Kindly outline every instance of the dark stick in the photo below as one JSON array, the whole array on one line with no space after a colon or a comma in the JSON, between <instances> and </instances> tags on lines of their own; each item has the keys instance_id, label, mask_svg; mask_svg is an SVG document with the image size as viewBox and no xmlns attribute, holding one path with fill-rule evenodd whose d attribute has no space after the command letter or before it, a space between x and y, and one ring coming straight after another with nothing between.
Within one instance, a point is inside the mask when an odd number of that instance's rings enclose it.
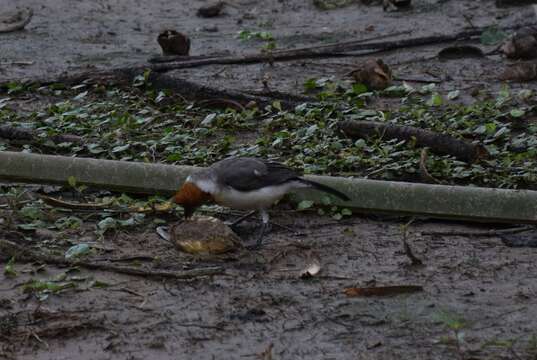
<instances>
[{"instance_id":1,"label":"dark stick","mask_svg":"<svg viewBox=\"0 0 537 360\"><path fill-rule=\"evenodd\" d=\"M536 229L532 226L522 226L520 227L511 228L505 229L494 230L478 231L426 231L421 233L422 235L437 236L494 236L507 234L511 234L529 231Z\"/></svg>"},{"instance_id":2,"label":"dark stick","mask_svg":"<svg viewBox=\"0 0 537 360\"><path fill-rule=\"evenodd\" d=\"M0 258L6 258L15 257L17 261L32 261L61 266L79 266L89 269L107 271L130 275L148 277L182 279L190 279L198 277L207 276L220 275L224 273L224 269L220 267L212 267L188 270L177 272L143 270L137 268L123 267L107 264L91 263L87 261L70 261L59 257L39 254L36 253L10 241L0 239L0 248L2 255Z\"/></svg>"},{"instance_id":3,"label":"dark stick","mask_svg":"<svg viewBox=\"0 0 537 360\"><path fill-rule=\"evenodd\" d=\"M487 156L486 150L481 146L443 134L424 129L408 126L404 126L387 123L367 121L362 121L348 120L339 122L338 126L344 135L354 139L366 138L374 136L380 136L385 139L389 139L410 140L415 139L417 146L427 147L432 151L439 154L447 155L451 155L459 159L470 163Z\"/></svg>"}]
</instances>

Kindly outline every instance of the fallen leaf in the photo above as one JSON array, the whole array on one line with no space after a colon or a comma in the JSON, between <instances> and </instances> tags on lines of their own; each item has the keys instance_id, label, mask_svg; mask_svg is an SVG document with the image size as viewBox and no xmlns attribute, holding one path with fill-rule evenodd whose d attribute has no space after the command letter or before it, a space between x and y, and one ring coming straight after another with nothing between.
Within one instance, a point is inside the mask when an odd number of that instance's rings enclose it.
<instances>
[{"instance_id":1,"label":"fallen leaf","mask_svg":"<svg viewBox=\"0 0 537 360\"><path fill-rule=\"evenodd\" d=\"M370 89L375 90L383 90L392 84L392 74L390 68L380 59L369 59L361 64L354 70L350 74L357 83L361 83L365 85Z\"/></svg>"},{"instance_id":2,"label":"fallen leaf","mask_svg":"<svg viewBox=\"0 0 537 360\"><path fill-rule=\"evenodd\" d=\"M382 296L390 296L408 293L411 293L423 291L423 287L418 285L402 285L400 286L392 286L370 287L360 288L356 287L352 287L344 289L345 294L350 297L359 297Z\"/></svg>"},{"instance_id":3,"label":"fallen leaf","mask_svg":"<svg viewBox=\"0 0 537 360\"><path fill-rule=\"evenodd\" d=\"M65 256L66 259L78 258L89 253L90 249L89 245L84 243L82 244L78 244L71 247L66 251Z\"/></svg>"}]
</instances>

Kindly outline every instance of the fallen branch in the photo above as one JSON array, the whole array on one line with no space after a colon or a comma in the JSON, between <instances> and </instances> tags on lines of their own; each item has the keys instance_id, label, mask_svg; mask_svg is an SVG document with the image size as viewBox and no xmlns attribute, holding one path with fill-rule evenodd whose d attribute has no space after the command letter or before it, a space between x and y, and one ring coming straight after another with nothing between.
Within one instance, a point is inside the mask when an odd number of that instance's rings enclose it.
<instances>
[{"instance_id":1,"label":"fallen branch","mask_svg":"<svg viewBox=\"0 0 537 360\"><path fill-rule=\"evenodd\" d=\"M39 197L43 200L43 202L51 206L55 207L59 207L67 209L78 210L104 210L110 207L114 201L113 199L106 202L100 203L77 203L69 202L51 197L43 195Z\"/></svg>"},{"instance_id":2,"label":"fallen branch","mask_svg":"<svg viewBox=\"0 0 537 360\"><path fill-rule=\"evenodd\" d=\"M33 16L33 10L29 8L25 8L17 11L13 13L8 13L4 14L5 19L0 19L0 33L7 33L16 31L21 30L30 22Z\"/></svg>"},{"instance_id":3,"label":"fallen branch","mask_svg":"<svg viewBox=\"0 0 537 360\"><path fill-rule=\"evenodd\" d=\"M39 138L37 133L34 130L11 126L9 125L2 125L0 128L0 138L11 140L18 140L25 141L38 142ZM83 138L79 136L75 135L67 134L57 135L51 136L47 139L55 143L75 143L79 144L83 142Z\"/></svg>"},{"instance_id":4,"label":"fallen branch","mask_svg":"<svg viewBox=\"0 0 537 360\"><path fill-rule=\"evenodd\" d=\"M360 288L356 287L352 287L344 289L345 294L350 297L360 297L383 296L391 296L419 292L423 291L423 287L418 285L402 285L398 286L390 286L370 287Z\"/></svg>"},{"instance_id":5,"label":"fallen branch","mask_svg":"<svg viewBox=\"0 0 537 360\"><path fill-rule=\"evenodd\" d=\"M353 139L367 138L375 136L379 136L385 139L394 139L410 141L415 141L417 147L427 147L432 151L438 154L447 155L451 155L460 160L468 162L474 162L488 155L484 147L480 145L473 144L463 140L457 139L445 134L441 134L428 130L414 127L397 125L388 123L365 121L346 120L338 123L339 129L347 136Z\"/></svg>"},{"instance_id":6,"label":"fallen branch","mask_svg":"<svg viewBox=\"0 0 537 360\"><path fill-rule=\"evenodd\" d=\"M481 30L474 30L450 35L436 35L417 38L403 39L399 40L373 43L364 43L360 40L313 47L307 47L290 50L273 51L268 54L252 54L241 56L226 56L192 60L185 60L174 62L153 64L150 66L151 70L158 72L212 65L247 64L297 60L301 59L364 56L383 51L441 43L446 42L468 40L481 34ZM361 53L353 53L359 51Z\"/></svg>"},{"instance_id":7,"label":"fallen branch","mask_svg":"<svg viewBox=\"0 0 537 360\"><path fill-rule=\"evenodd\" d=\"M358 211L412 215L422 215L434 218L447 218L472 221L519 223L537 223L537 191L523 190L495 189L466 186L450 186L337 177L309 175L305 178L333 187L350 197L350 201L333 200L333 205L342 206ZM178 166L137 162L106 160L0 151L0 181L68 185L68 178L73 175L79 184L107 190L131 193L158 194L165 196L173 195L186 178L200 168L189 166ZM297 202L308 199L322 204L324 194L310 189L302 189L291 194L291 200Z\"/></svg>"},{"instance_id":8,"label":"fallen branch","mask_svg":"<svg viewBox=\"0 0 537 360\"><path fill-rule=\"evenodd\" d=\"M437 236L476 236L474 237L483 236L495 236L509 234L519 233L533 230L536 228L533 226L523 226L521 227L517 227L505 229L480 231L429 231L421 232L422 235Z\"/></svg>"},{"instance_id":9,"label":"fallen branch","mask_svg":"<svg viewBox=\"0 0 537 360\"><path fill-rule=\"evenodd\" d=\"M139 268L123 267L102 263L93 263L86 261L71 261L60 257L41 254L38 254L26 248L7 240L0 239L0 256L4 261L10 258L14 258L18 261L23 261L30 262L34 261L48 264L69 267L83 267L88 269L106 271L136 276L147 277L182 279L190 279L200 277L219 275L224 274L225 270L220 267L211 267L174 272L145 270Z\"/></svg>"},{"instance_id":10,"label":"fallen branch","mask_svg":"<svg viewBox=\"0 0 537 360\"><path fill-rule=\"evenodd\" d=\"M299 96L282 93L265 93L261 95L250 92L246 92L237 90L212 87L196 83L180 78L173 77L168 75L152 72L148 80L154 87L164 89L170 89L181 95L185 98L190 100L207 99L228 99L238 103L242 106L252 102L256 103L259 107L271 104L276 100L280 101L283 107L289 108L305 102L316 102L315 98Z\"/></svg>"},{"instance_id":11,"label":"fallen branch","mask_svg":"<svg viewBox=\"0 0 537 360\"><path fill-rule=\"evenodd\" d=\"M366 56L381 52L405 48L444 43L449 42L470 40L479 37L486 28L476 28L468 31L464 31L453 34L430 35L430 36L379 42L372 42L368 39L356 40L325 45L286 50L273 51L267 54L250 54L242 56L218 56L188 60L183 57L177 61L154 64L150 67L153 71L162 72L172 70L212 65L267 63L271 63L279 61L287 61L303 59L341 57ZM515 30L529 25L525 24L521 24L515 26L503 28L502 30ZM399 32L399 33L385 35L390 36L400 35L406 32Z\"/></svg>"}]
</instances>

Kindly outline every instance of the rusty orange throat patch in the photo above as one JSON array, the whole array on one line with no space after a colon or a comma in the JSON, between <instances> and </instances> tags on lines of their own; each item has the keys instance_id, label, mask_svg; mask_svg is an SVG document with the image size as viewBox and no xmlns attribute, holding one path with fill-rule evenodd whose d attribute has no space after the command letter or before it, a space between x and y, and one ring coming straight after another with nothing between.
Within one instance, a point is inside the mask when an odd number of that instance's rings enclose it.
<instances>
[{"instance_id":1,"label":"rusty orange throat patch","mask_svg":"<svg viewBox=\"0 0 537 360\"><path fill-rule=\"evenodd\" d=\"M175 194L174 199L177 204L185 206L196 207L204 203L208 202L212 200L212 196L208 193L204 192L200 189L194 184L189 182L185 182L181 187L177 193Z\"/></svg>"}]
</instances>

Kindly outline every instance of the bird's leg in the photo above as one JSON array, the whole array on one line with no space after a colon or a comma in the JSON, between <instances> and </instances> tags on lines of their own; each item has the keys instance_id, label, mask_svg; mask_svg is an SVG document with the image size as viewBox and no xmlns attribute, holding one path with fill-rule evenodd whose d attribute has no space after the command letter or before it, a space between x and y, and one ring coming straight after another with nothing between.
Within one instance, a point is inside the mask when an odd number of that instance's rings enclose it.
<instances>
[{"instance_id":1,"label":"bird's leg","mask_svg":"<svg viewBox=\"0 0 537 360\"><path fill-rule=\"evenodd\" d=\"M270 227L269 216L268 211L264 209L260 211L262 222L260 232L257 239L256 246L259 247L262 245L263 237Z\"/></svg>"},{"instance_id":2,"label":"bird's leg","mask_svg":"<svg viewBox=\"0 0 537 360\"><path fill-rule=\"evenodd\" d=\"M230 227L233 228L242 222L249 218L255 214L256 210L253 210L242 216L237 219L229 224Z\"/></svg>"}]
</instances>

